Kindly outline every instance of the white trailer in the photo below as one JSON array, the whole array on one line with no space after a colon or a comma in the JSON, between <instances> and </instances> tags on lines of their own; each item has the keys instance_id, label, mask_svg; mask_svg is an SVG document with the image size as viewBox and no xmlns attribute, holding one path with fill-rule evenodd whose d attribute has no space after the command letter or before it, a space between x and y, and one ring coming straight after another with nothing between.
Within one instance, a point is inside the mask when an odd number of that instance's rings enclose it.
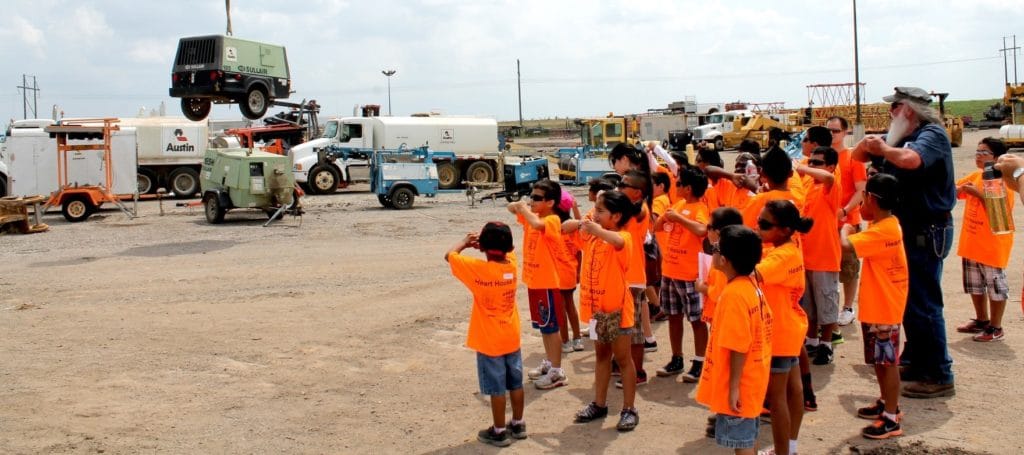
<instances>
[{"instance_id":1,"label":"white trailer","mask_svg":"<svg viewBox=\"0 0 1024 455\"><path fill-rule=\"evenodd\" d=\"M56 140L41 129L23 130L7 138L5 155L9 165L9 194L18 196L49 195L58 189L58 157ZM137 192L136 171L137 162L136 145L136 130L132 128L122 128L114 133L111 141L112 157L113 193L120 195L133 195ZM68 184L76 186L97 186L105 184L105 166L102 154L91 151L76 151L68 154L67 173ZM71 139L68 143L72 145L97 144L97 139Z\"/></svg>"},{"instance_id":2,"label":"white trailer","mask_svg":"<svg viewBox=\"0 0 1024 455\"><path fill-rule=\"evenodd\" d=\"M329 194L351 182L350 168L368 166L365 160L338 160L323 163L317 151L329 146L345 147L368 154L375 150L394 150L402 146L413 148L425 145L436 151L450 151L456 154L456 161L437 162L440 187L444 189L456 188L463 180L476 184L498 181L501 175L497 122L493 119L462 117L344 117L327 120L324 126L324 135L320 138L292 147L289 153L292 157L296 181L308 187L311 194Z\"/></svg>"},{"instance_id":3,"label":"white trailer","mask_svg":"<svg viewBox=\"0 0 1024 455\"><path fill-rule=\"evenodd\" d=\"M138 168L137 185L140 194L152 194L162 187L181 199L191 197L199 193L199 173L209 140L208 127L205 122L194 122L182 117L148 117L146 118L121 118L119 124L122 128L131 127L135 128L138 148Z\"/></svg>"},{"instance_id":4,"label":"white trailer","mask_svg":"<svg viewBox=\"0 0 1024 455\"><path fill-rule=\"evenodd\" d=\"M698 127L698 119L696 115L684 114L656 114L654 115L642 115L638 117L640 125L640 132L642 140L655 140L663 143L669 140L669 133L676 131L686 131Z\"/></svg>"}]
</instances>

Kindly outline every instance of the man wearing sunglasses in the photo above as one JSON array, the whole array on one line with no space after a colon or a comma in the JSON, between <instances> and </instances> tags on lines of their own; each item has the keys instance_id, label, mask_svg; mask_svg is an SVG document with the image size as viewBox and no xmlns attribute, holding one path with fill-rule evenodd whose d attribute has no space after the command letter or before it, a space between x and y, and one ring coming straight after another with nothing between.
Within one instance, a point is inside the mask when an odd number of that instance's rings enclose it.
<instances>
[{"instance_id":1,"label":"man wearing sunglasses","mask_svg":"<svg viewBox=\"0 0 1024 455\"><path fill-rule=\"evenodd\" d=\"M898 179L901 198L894 210L901 226L909 268L909 291L904 319L907 341L902 354L901 380L918 382L903 387L902 395L912 398L933 398L955 395L951 357L948 353L941 281L943 262L951 247L953 232L950 212L956 203L951 144L938 112L930 106L931 98L928 92L916 87L896 87L893 94L882 99L892 104L890 113L892 120L887 136L867 136L857 144L853 152L855 161L870 161Z\"/></svg>"}]
</instances>

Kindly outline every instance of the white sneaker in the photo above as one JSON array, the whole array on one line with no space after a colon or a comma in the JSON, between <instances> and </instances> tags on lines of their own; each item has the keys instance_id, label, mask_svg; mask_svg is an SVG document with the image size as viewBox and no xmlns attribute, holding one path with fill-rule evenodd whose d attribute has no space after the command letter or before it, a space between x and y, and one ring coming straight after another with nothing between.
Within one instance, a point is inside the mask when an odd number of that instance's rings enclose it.
<instances>
[{"instance_id":1,"label":"white sneaker","mask_svg":"<svg viewBox=\"0 0 1024 455\"><path fill-rule=\"evenodd\" d=\"M545 390L567 385L567 379L564 372L550 368L548 373L534 381L534 384L537 389Z\"/></svg>"},{"instance_id":2,"label":"white sneaker","mask_svg":"<svg viewBox=\"0 0 1024 455\"><path fill-rule=\"evenodd\" d=\"M582 351L586 348L584 348L584 344L582 338L577 338L573 340L572 341L572 347L574 351Z\"/></svg>"},{"instance_id":3,"label":"white sneaker","mask_svg":"<svg viewBox=\"0 0 1024 455\"><path fill-rule=\"evenodd\" d=\"M573 351L573 347L571 341L566 341L568 342L563 343L561 349L562 353L572 353Z\"/></svg>"},{"instance_id":4,"label":"white sneaker","mask_svg":"<svg viewBox=\"0 0 1024 455\"><path fill-rule=\"evenodd\" d=\"M528 375L529 379L534 380L540 378L548 373L551 368L551 363L547 360L543 360L540 366L537 367L528 371Z\"/></svg>"},{"instance_id":5,"label":"white sneaker","mask_svg":"<svg viewBox=\"0 0 1024 455\"><path fill-rule=\"evenodd\" d=\"M841 311L838 317L838 325L843 326L849 325L853 322L855 318L855 314L853 309L844 307Z\"/></svg>"}]
</instances>

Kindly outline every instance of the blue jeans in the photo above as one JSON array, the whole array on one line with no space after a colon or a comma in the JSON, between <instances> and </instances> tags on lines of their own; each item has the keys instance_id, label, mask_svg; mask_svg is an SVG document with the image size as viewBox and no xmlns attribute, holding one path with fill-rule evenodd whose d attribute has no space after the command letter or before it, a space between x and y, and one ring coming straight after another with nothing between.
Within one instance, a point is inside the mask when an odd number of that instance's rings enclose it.
<instances>
[{"instance_id":1,"label":"blue jeans","mask_svg":"<svg viewBox=\"0 0 1024 455\"><path fill-rule=\"evenodd\" d=\"M943 263L951 248L953 236L952 224L930 226L919 232L905 232L904 245L907 257L909 276L909 290L903 325L907 340L901 358L914 374L925 380L942 384L953 384L952 360L948 352L941 282Z\"/></svg>"}]
</instances>

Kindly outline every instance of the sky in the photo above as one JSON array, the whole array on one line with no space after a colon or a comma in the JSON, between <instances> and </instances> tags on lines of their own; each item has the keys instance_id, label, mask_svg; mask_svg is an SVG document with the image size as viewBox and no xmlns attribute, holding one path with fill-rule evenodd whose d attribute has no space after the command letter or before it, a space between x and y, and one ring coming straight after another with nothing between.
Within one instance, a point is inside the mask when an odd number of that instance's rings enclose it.
<instances>
[{"instance_id":1,"label":"sky","mask_svg":"<svg viewBox=\"0 0 1024 455\"><path fill-rule=\"evenodd\" d=\"M393 68L390 96L392 115L432 112L518 120L517 65L520 61L522 112L524 119L639 113L692 97L699 103L750 102L784 102L789 109L808 105L808 85L854 82L853 0L699 1L680 0L588 1L427 0L423 1L235 0L230 3L234 37L283 45L287 50L294 92L288 100L317 99L324 115L351 115L356 105L379 104L388 111L387 78L380 72ZM134 116L165 104L167 115L180 116L179 100L168 96L171 66L179 37L226 33L225 1L217 0L4 0L4 24L0 31L0 119L23 119L22 75L38 85L38 117L50 117L55 105L66 117ZM1024 10L1017 1L859 0L857 6L860 75L866 102L877 102L897 85L950 93L950 100L1001 98L1004 81L1003 38L1019 33L1019 47L1024 45ZM237 106L215 105L212 119L241 119ZM1024 81L1024 54L1018 53L1019 80ZM1015 79L1011 54L1008 78Z\"/></svg>"}]
</instances>

